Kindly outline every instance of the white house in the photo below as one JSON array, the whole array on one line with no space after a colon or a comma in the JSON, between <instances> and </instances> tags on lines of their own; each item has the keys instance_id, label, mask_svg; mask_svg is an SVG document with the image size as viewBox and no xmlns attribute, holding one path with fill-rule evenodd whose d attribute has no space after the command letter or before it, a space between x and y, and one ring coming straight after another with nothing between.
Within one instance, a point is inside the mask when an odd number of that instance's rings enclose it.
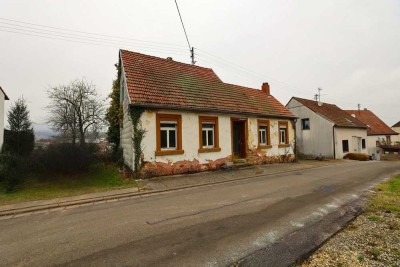
<instances>
[{"instance_id":1,"label":"white house","mask_svg":"<svg viewBox=\"0 0 400 267\"><path fill-rule=\"evenodd\" d=\"M388 144L389 145L395 142L396 139L399 134L382 121L382 120L371 111L367 109L362 110L346 110L346 112L363 123L368 126L367 133L367 148L370 150L380 146L380 145L384 145Z\"/></svg>"},{"instance_id":2,"label":"white house","mask_svg":"<svg viewBox=\"0 0 400 267\"><path fill-rule=\"evenodd\" d=\"M4 130L5 112L4 108L5 104L5 100L9 100L8 96L6 94L2 88L0 86L0 151L1 151L4 141Z\"/></svg>"},{"instance_id":3,"label":"white house","mask_svg":"<svg viewBox=\"0 0 400 267\"><path fill-rule=\"evenodd\" d=\"M296 124L296 141L299 152L304 154L309 157L320 157L340 159L346 154L350 152L357 153L367 153L366 141L367 137L367 126L346 112L335 105L296 97L292 97L286 106L291 112L299 118Z\"/></svg>"},{"instance_id":4,"label":"white house","mask_svg":"<svg viewBox=\"0 0 400 267\"><path fill-rule=\"evenodd\" d=\"M170 58L165 59L128 51L120 50L121 84L121 102L123 106L123 124L121 132L121 143L125 164L134 170L140 158L140 169L137 170L145 177L194 172L220 168L236 159L254 164L290 161L294 159L293 145L294 141L293 123L296 117L271 95L269 85L264 83L261 90L223 83L212 69L177 62ZM134 133L139 133L145 131L145 136L141 139ZM136 152L142 147L140 155Z\"/></svg>"},{"instance_id":5,"label":"white house","mask_svg":"<svg viewBox=\"0 0 400 267\"><path fill-rule=\"evenodd\" d=\"M399 135L395 136L392 141L395 143L398 143L396 144L400 143L400 125L400 121L398 122L391 127L395 132L399 134Z\"/></svg>"}]
</instances>

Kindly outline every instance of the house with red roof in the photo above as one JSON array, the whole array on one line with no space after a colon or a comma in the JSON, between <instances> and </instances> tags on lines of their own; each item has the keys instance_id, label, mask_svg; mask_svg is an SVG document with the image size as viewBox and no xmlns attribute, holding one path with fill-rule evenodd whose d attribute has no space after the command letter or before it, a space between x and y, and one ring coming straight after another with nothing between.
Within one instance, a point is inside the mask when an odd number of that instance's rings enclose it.
<instances>
[{"instance_id":1,"label":"house with red roof","mask_svg":"<svg viewBox=\"0 0 400 267\"><path fill-rule=\"evenodd\" d=\"M141 174L143 178L157 176L210 170L232 165L235 162L255 164L289 161L294 160L294 121L296 117L275 98L271 95L269 84L264 82L260 90L223 82L212 69L178 62L170 58L161 58L120 49L119 57L121 94L121 104L123 108L123 123L121 131L121 144L125 164Z\"/></svg>"},{"instance_id":2,"label":"house with red roof","mask_svg":"<svg viewBox=\"0 0 400 267\"><path fill-rule=\"evenodd\" d=\"M286 106L290 111L299 118L296 124L296 142L299 152L313 158L319 157L341 159L348 153L368 153L367 148L367 126L363 123L335 105L318 101L305 99L293 96Z\"/></svg>"},{"instance_id":3,"label":"house with red roof","mask_svg":"<svg viewBox=\"0 0 400 267\"><path fill-rule=\"evenodd\" d=\"M350 115L367 125L368 129L367 130L367 148L372 149L380 146L381 145L388 145L392 144L394 140L399 134L392 129L377 116L371 111L367 109L362 110L346 110Z\"/></svg>"},{"instance_id":4,"label":"house with red roof","mask_svg":"<svg viewBox=\"0 0 400 267\"><path fill-rule=\"evenodd\" d=\"M4 141L4 128L5 112L4 108L5 104L5 101L9 99L4 90L0 87L0 151L1 151Z\"/></svg>"}]
</instances>

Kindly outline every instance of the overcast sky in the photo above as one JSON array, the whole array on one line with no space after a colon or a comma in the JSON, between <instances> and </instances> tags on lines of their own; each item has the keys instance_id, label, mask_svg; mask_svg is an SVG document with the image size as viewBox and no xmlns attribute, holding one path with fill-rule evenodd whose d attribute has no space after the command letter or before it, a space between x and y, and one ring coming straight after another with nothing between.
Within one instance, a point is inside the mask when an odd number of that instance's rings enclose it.
<instances>
[{"instance_id":1,"label":"overcast sky","mask_svg":"<svg viewBox=\"0 0 400 267\"><path fill-rule=\"evenodd\" d=\"M179 5L191 45L195 47L197 65L212 68L223 81L260 89L262 82L270 82L271 93L285 105L292 96L312 99L318 87L323 88L321 101L333 103L344 109L356 109L358 104L373 111L390 126L400 120L400 1L370 0L300 1L178 0ZM172 56L174 60L190 63L189 51L176 8L174 0L119 1L81 0L56 1L52 0L0 0L0 84L13 102L22 95L27 100L36 129L42 129L46 121L47 88L67 83L78 78L85 78L95 84L103 98L110 93L112 81L116 75L114 64L118 62L118 49L121 48L162 57ZM56 28L46 28L37 25L51 26Z\"/></svg>"}]
</instances>

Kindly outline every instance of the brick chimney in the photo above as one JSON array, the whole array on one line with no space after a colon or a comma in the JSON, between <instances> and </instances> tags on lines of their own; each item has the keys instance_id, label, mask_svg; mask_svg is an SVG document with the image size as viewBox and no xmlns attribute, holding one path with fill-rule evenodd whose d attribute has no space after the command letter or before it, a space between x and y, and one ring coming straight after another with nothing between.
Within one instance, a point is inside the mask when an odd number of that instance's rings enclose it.
<instances>
[{"instance_id":1,"label":"brick chimney","mask_svg":"<svg viewBox=\"0 0 400 267\"><path fill-rule=\"evenodd\" d=\"M268 83L266 82L262 84L262 91L266 93L268 95L270 95L270 87Z\"/></svg>"}]
</instances>

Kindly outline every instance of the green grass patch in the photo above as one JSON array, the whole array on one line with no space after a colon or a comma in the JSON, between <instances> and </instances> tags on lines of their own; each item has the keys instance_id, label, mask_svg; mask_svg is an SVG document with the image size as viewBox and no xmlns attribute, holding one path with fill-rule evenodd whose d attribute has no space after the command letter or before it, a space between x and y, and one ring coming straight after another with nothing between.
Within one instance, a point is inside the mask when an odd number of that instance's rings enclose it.
<instances>
[{"instance_id":1,"label":"green grass patch","mask_svg":"<svg viewBox=\"0 0 400 267\"><path fill-rule=\"evenodd\" d=\"M53 198L73 196L83 194L100 192L115 189L135 187L137 186L136 180L131 180L123 179L114 165L110 165L99 163L92 166L88 172L76 175L72 175L68 176L64 175L56 175L44 177L34 176L29 176L15 193L6 193L5 190L4 185L0 183L0 205L12 204L25 201L49 199Z\"/></svg>"},{"instance_id":2,"label":"green grass patch","mask_svg":"<svg viewBox=\"0 0 400 267\"><path fill-rule=\"evenodd\" d=\"M376 186L376 194L371 197L371 205L368 207L369 211L381 211L400 212L400 175L399 175L384 183L382 183Z\"/></svg>"},{"instance_id":3,"label":"green grass patch","mask_svg":"<svg viewBox=\"0 0 400 267\"><path fill-rule=\"evenodd\" d=\"M381 219L377 216L375 215L371 215L366 218L371 221L377 222Z\"/></svg>"}]
</instances>

